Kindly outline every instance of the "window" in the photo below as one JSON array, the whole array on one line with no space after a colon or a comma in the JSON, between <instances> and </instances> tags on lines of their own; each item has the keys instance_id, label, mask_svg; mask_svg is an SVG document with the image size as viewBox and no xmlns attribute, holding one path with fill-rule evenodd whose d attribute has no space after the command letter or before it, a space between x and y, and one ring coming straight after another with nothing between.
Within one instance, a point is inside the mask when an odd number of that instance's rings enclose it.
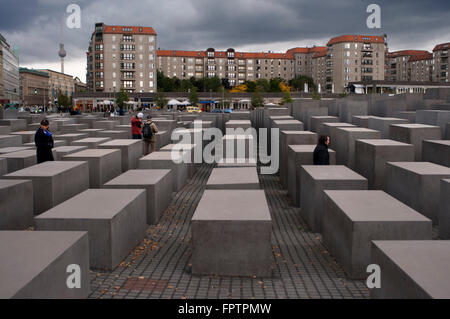
<instances>
[{"instance_id":1,"label":"window","mask_svg":"<svg viewBox=\"0 0 450 319\"><path fill-rule=\"evenodd\" d=\"M150 87L153 87L154 85L154 81L150 81L149 84Z\"/></svg>"},{"instance_id":2,"label":"window","mask_svg":"<svg viewBox=\"0 0 450 319\"><path fill-rule=\"evenodd\" d=\"M350 49L350 43L345 43L344 46L345 49Z\"/></svg>"},{"instance_id":3,"label":"window","mask_svg":"<svg viewBox=\"0 0 450 319\"><path fill-rule=\"evenodd\" d=\"M154 77L154 73L152 72L149 73L149 78L153 78Z\"/></svg>"},{"instance_id":4,"label":"window","mask_svg":"<svg viewBox=\"0 0 450 319\"><path fill-rule=\"evenodd\" d=\"M149 42L152 43L154 42L154 37L153 36L149 36Z\"/></svg>"}]
</instances>

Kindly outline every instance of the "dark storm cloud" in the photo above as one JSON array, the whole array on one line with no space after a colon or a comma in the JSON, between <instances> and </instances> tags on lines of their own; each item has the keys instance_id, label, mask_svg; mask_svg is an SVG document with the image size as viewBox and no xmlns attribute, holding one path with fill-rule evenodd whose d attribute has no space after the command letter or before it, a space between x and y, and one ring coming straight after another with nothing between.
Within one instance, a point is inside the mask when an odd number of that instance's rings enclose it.
<instances>
[{"instance_id":1,"label":"dark storm cloud","mask_svg":"<svg viewBox=\"0 0 450 319\"><path fill-rule=\"evenodd\" d=\"M60 18L69 16L64 12L69 3L78 3L82 10L82 29L64 29L64 40L69 59L84 59L90 36L93 30L95 22L103 22L107 24L153 26L158 34L158 47L169 49L194 49L240 47L248 45L260 45L278 42L303 43L320 39L326 39L343 34L388 34L389 47L393 49L422 48L430 49L432 41L450 41L450 1L446 0L423 1L335 0L308 1L304 0L219 0L91 0L40 0L36 1L24 0L0 0L0 30L11 44L20 48L21 62L26 63L57 61L57 54L60 30ZM380 4L382 11L382 29L369 30L366 26L367 13L366 8L371 3Z\"/></svg>"}]
</instances>

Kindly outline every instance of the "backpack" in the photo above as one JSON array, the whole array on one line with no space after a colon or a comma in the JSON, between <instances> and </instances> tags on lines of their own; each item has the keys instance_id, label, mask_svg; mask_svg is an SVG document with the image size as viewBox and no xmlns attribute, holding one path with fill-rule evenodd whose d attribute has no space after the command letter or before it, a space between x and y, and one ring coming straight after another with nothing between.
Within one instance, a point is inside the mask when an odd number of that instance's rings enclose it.
<instances>
[{"instance_id":1,"label":"backpack","mask_svg":"<svg viewBox=\"0 0 450 319\"><path fill-rule=\"evenodd\" d=\"M151 139L153 135L153 131L149 123L145 123L142 129L142 132L143 138L147 139Z\"/></svg>"}]
</instances>

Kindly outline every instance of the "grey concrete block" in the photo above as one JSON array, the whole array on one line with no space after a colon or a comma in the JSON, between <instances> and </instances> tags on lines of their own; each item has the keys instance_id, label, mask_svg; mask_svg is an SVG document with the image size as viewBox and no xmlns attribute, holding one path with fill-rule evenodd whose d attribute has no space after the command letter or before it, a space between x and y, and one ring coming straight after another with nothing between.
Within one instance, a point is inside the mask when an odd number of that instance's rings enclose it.
<instances>
[{"instance_id":1,"label":"grey concrete block","mask_svg":"<svg viewBox=\"0 0 450 319\"><path fill-rule=\"evenodd\" d=\"M339 122L339 118L334 116L312 116L310 120L311 126L310 130L313 132L319 133L320 131L320 124L325 123Z\"/></svg>"},{"instance_id":2,"label":"grey concrete block","mask_svg":"<svg viewBox=\"0 0 450 319\"><path fill-rule=\"evenodd\" d=\"M355 127L355 125L347 123L338 122L332 123L322 123L320 126L320 133L317 135L322 135L329 136L330 138L330 142L329 147L333 148L334 147L335 135L337 128L346 127Z\"/></svg>"},{"instance_id":3,"label":"grey concrete block","mask_svg":"<svg viewBox=\"0 0 450 319\"><path fill-rule=\"evenodd\" d=\"M249 111L232 111L234 112L230 113L230 120L250 120L251 118L251 112Z\"/></svg>"},{"instance_id":4,"label":"grey concrete block","mask_svg":"<svg viewBox=\"0 0 450 319\"><path fill-rule=\"evenodd\" d=\"M94 122L92 128L96 129L109 130L114 130L117 125L120 125L120 123L116 121L112 120L103 120Z\"/></svg>"},{"instance_id":5,"label":"grey concrete block","mask_svg":"<svg viewBox=\"0 0 450 319\"><path fill-rule=\"evenodd\" d=\"M312 132L306 131L280 131L280 145L279 150L280 154L279 167L280 182L286 190L288 186L287 179L288 169L287 171L288 161L288 145L309 145L316 144L318 140L317 134Z\"/></svg>"},{"instance_id":6,"label":"grey concrete block","mask_svg":"<svg viewBox=\"0 0 450 319\"><path fill-rule=\"evenodd\" d=\"M390 132L389 139L394 140L401 142L414 145L415 151L415 161L422 161L422 144L423 140L441 140L441 131L440 127L421 124L396 124L390 126Z\"/></svg>"},{"instance_id":7,"label":"grey concrete block","mask_svg":"<svg viewBox=\"0 0 450 319\"><path fill-rule=\"evenodd\" d=\"M75 153L69 154L63 157L63 161L85 161L89 163L89 188L101 188L103 184L122 173L121 154L120 150L114 149L88 149Z\"/></svg>"},{"instance_id":8,"label":"grey concrete block","mask_svg":"<svg viewBox=\"0 0 450 319\"><path fill-rule=\"evenodd\" d=\"M225 128L232 128L230 129L242 128L245 130L249 128L251 128L251 124L250 120L231 120L225 123Z\"/></svg>"},{"instance_id":9,"label":"grey concrete block","mask_svg":"<svg viewBox=\"0 0 450 319\"><path fill-rule=\"evenodd\" d=\"M399 111L394 113L394 117L399 118L400 118L408 120L409 123L415 123L416 113L415 111Z\"/></svg>"},{"instance_id":10,"label":"grey concrete block","mask_svg":"<svg viewBox=\"0 0 450 319\"><path fill-rule=\"evenodd\" d=\"M386 162L399 162L408 161L413 162L415 155L413 145L385 139L361 139L356 141L355 148L355 171L367 178L369 182L369 189L382 190L386 190Z\"/></svg>"},{"instance_id":11,"label":"grey concrete block","mask_svg":"<svg viewBox=\"0 0 450 319\"><path fill-rule=\"evenodd\" d=\"M450 239L450 179L443 179L440 183L440 198L439 205L440 207L438 221L439 219L439 235L444 239Z\"/></svg>"},{"instance_id":12,"label":"grey concrete block","mask_svg":"<svg viewBox=\"0 0 450 319\"><path fill-rule=\"evenodd\" d=\"M424 140L422 143L422 160L427 162L431 162L436 164L445 166L450 167L450 140Z\"/></svg>"},{"instance_id":13,"label":"grey concrete block","mask_svg":"<svg viewBox=\"0 0 450 319\"><path fill-rule=\"evenodd\" d=\"M13 109L13 108L6 109L2 108L1 110L0 108L0 119L17 119L19 113L17 109Z\"/></svg>"},{"instance_id":14,"label":"grey concrete block","mask_svg":"<svg viewBox=\"0 0 450 319\"><path fill-rule=\"evenodd\" d=\"M93 126L95 122L101 121L101 119L97 117L84 117L77 119L78 124L86 124L88 127L88 129L93 129Z\"/></svg>"},{"instance_id":15,"label":"grey concrete block","mask_svg":"<svg viewBox=\"0 0 450 319\"><path fill-rule=\"evenodd\" d=\"M235 168L214 168L206 184L206 189L261 189L259 179L256 167L237 167Z\"/></svg>"},{"instance_id":16,"label":"grey concrete block","mask_svg":"<svg viewBox=\"0 0 450 319\"><path fill-rule=\"evenodd\" d=\"M22 144L30 143L33 142L34 144L34 139L36 132L37 131L19 131L15 132L12 132L11 135L16 136L16 135L21 137L22 141Z\"/></svg>"},{"instance_id":17,"label":"grey concrete block","mask_svg":"<svg viewBox=\"0 0 450 319\"><path fill-rule=\"evenodd\" d=\"M198 148L196 144L168 144L160 149L159 151L166 152L171 152L176 149L183 154L189 158L190 158L190 165L188 165L189 174L189 178L191 178L194 174L196 169L195 162L195 153L202 154L202 149L200 145Z\"/></svg>"},{"instance_id":18,"label":"grey concrete block","mask_svg":"<svg viewBox=\"0 0 450 319\"><path fill-rule=\"evenodd\" d=\"M445 127L445 139L450 140L450 122L446 124Z\"/></svg>"},{"instance_id":19,"label":"grey concrete block","mask_svg":"<svg viewBox=\"0 0 450 319\"><path fill-rule=\"evenodd\" d=\"M32 149L29 150L24 150L10 153L0 154L0 158L4 158L7 159L8 174L34 165L37 163L36 151Z\"/></svg>"},{"instance_id":20,"label":"grey concrete block","mask_svg":"<svg viewBox=\"0 0 450 319\"><path fill-rule=\"evenodd\" d=\"M5 154L19 151L28 150L32 149L32 147L24 146L17 146L13 147L8 147L0 148L0 154Z\"/></svg>"},{"instance_id":21,"label":"grey concrete block","mask_svg":"<svg viewBox=\"0 0 450 319\"><path fill-rule=\"evenodd\" d=\"M130 169L135 169L138 167L139 159L143 156L143 151L142 140L124 139L114 139L116 140L109 141L98 146L99 149L120 149L121 153L122 173Z\"/></svg>"},{"instance_id":22,"label":"grey concrete block","mask_svg":"<svg viewBox=\"0 0 450 319\"><path fill-rule=\"evenodd\" d=\"M343 267L350 279L364 279L368 276L366 269L370 263L370 250L372 240L432 240L432 225L431 221L412 209L382 191L339 191L327 190L324 195L323 241L324 245Z\"/></svg>"},{"instance_id":23,"label":"grey concrete block","mask_svg":"<svg viewBox=\"0 0 450 319\"><path fill-rule=\"evenodd\" d=\"M304 127L303 123L297 120L291 119L293 120L274 120L272 123L272 129L276 129L277 128L281 131L301 131L305 128Z\"/></svg>"},{"instance_id":24,"label":"grey concrete block","mask_svg":"<svg viewBox=\"0 0 450 319\"><path fill-rule=\"evenodd\" d=\"M7 135L0 135L0 148L11 147L21 146L22 144L22 140L21 136Z\"/></svg>"},{"instance_id":25,"label":"grey concrete block","mask_svg":"<svg viewBox=\"0 0 450 319\"><path fill-rule=\"evenodd\" d=\"M2 119L4 120L0 120L0 126L9 126L11 131L12 132L21 131L25 131L27 128L27 121L23 119Z\"/></svg>"},{"instance_id":26,"label":"grey concrete block","mask_svg":"<svg viewBox=\"0 0 450 319\"><path fill-rule=\"evenodd\" d=\"M114 140L115 139L131 139L131 133L130 131L118 130L104 130L99 132L98 131L97 136L100 138L109 138Z\"/></svg>"},{"instance_id":27,"label":"grey concrete block","mask_svg":"<svg viewBox=\"0 0 450 319\"><path fill-rule=\"evenodd\" d=\"M100 269L114 269L144 237L147 227L146 191L142 189L89 189L40 215L35 220L37 230L68 231L87 231L89 240L89 253L90 267Z\"/></svg>"},{"instance_id":28,"label":"grey concrete block","mask_svg":"<svg viewBox=\"0 0 450 319\"><path fill-rule=\"evenodd\" d=\"M240 158L257 159L257 141L254 140L253 135L246 135L242 134L236 135L226 134L222 139L222 158L228 159L235 158Z\"/></svg>"},{"instance_id":29,"label":"grey concrete block","mask_svg":"<svg viewBox=\"0 0 450 319\"><path fill-rule=\"evenodd\" d=\"M166 169L146 169L142 170L129 170L103 185L103 188L128 189L145 189L147 198L147 224L152 225L158 224L163 212L167 209L172 198L173 186L173 171Z\"/></svg>"},{"instance_id":30,"label":"grey concrete block","mask_svg":"<svg viewBox=\"0 0 450 319\"><path fill-rule=\"evenodd\" d=\"M191 221L192 245L192 273L196 275L211 275L215 274L227 276L256 276L267 277L271 276L272 252L271 234L272 230L272 222L266 198L263 190L205 190L203 195Z\"/></svg>"},{"instance_id":31,"label":"grey concrete block","mask_svg":"<svg viewBox=\"0 0 450 319\"><path fill-rule=\"evenodd\" d=\"M53 136L55 141L60 140L65 140L67 141L67 145L71 145L74 141L83 139L88 137L88 134L84 133L68 133L70 134L55 135Z\"/></svg>"},{"instance_id":32,"label":"grey concrete block","mask_svg":"<svg viewBox=\"0 0 450 319\"><path fill-rule=\"evenodd\" d=\"M4 175L8 173L7 163L7 159L3 158L0 158L0 176Z\"/></svg>"},{"instance_id":33,"label":"grey concrete block","mask_svg":"<svg viewBox=\"0 0 450 319\"><path fill-rule=\"evenodd\" d=\"M404 119L376 117L375 116L368 119L368 128L371 129L377 130L381 132L381 137L384 139L388 139L390 135L390 125L393 124L408 124L408 121Z\"/></svg>"},{"instance_id":34,"label":"grey concrete block","mask_svg":"<svg viewBox=\"0 0 450 319\"><path fill-rule=\"evenodd\" d=\"M444 110L418 110L416 113L416 123L426 124L441 127L442 131L442 136L446 136L448 133L446 129L446 125L450 122L450 111Z\"/></svg>"},{"instance_id":35,"label":"grey concrete block","mask_svg":"<svg viewBox=\"0 0 450 319\"><path fill-rule=\"evenodd\" d=\"M0 179L0 230L23 230L33 225L33 201L29 199L33 197L33 186L31 181L27 180L8 180Z\"/></svg>"},{"instance_id":36,"label":"grey concrete block","mask_svg":"<svg viewBox=\"0 0 450 319\"><path fill-rule=\"evenodd\" d=\"M300 210L301 217L307 222L313 232L322 232L324 217L324 190L367 190L368 183L367 179L344 166L318 166L302 165L301 169Z\"/></svg>"},{"instance_id":37,"label":"grey concrete block","mask_svg":"<svg viewBox=\"0 0 450 319\"><path fill-rule=\"evenodd\" d=\"M89 135L87 136L90 137L98 137L98 133L105 130L100 129L81 129L83 130L79 130L78 133L85 134Z\"/></svg>"},{"instance_id":38,"label":"grey concrete block","mask_svg":"<svg viewBox=\"0 0 450 319\"><path fill-rule=\"evenodd\" d=\"M100 138L102 137L93 138L89 137L91 138L87 138L79 140L72 142L71 146L85 146L89 149L98 149L100 144L106 143L107 142L111 140L110 138Z\"/></svg>"},{"instance_id":39,"label":"grey concrete block","mask_svg":"<svg viewBox=\"0 0 450 319\"><path fill-rule=\"evenodd\" d=\"M370 289L370 295L372 299L450 299L450 276L448 276L448 270L450 267L450 241L427 240L423 241L390 241L374 241L372 246L371 255L371 263L379 265L382 273L381 278L381 289Z\"/></svg>"},{"instance_id":40,"label":"grey concrete block","mask_svg":"<svg viewBox=\"0 0 450 319\"><path fill-rule=\"evenodd\" d=\"M59 129L59 131L63 134L73 133L77 133L79 130L88 129L88 125L86 124L63 124Z\"/></svg>"},{"instance_id":41,"label":"grey concrete block","mask_svg":"<svg viewBox=\"0 0 450 319\"><path fill-rule=\"evenodd\" d=\"M88 149L87 146L60 146L53 149L56 153L56 155L55 160L60 161L62 160L64 156L82 151Z\"/></svg>"},{"instance_id":42,"label":"grey concrete block","mask_svg":"<svg viewBox=\"0 0 450 319\"><path fill-rule=\"evenodd\" d=\"M368 124L369 118L372 116L353 116L352 119L351 123L356 126L364 128L368 128Z\"/></svg>"},{"instance_id":43,"label":"grey concrete block","mask_svg":"<svg viewBox=\"0 0 450 319\"><path fill-rule=\"evenodd\" d=\"M51 161L32 166L3 176L6 179L32 180L33 184L33 198L34 214L37 215L53 207L77 194L89 188L88 167L87 162L71 162Z\"/></svg>"},{"instance_id":44,"label":"grey concrete block","mask_svg":"<svg viewBox=\"0 0 450 319\"><path fill-rule=\"evenodd\" d=\"M365 116L369 115L368 110L368 101L364 99L365 100L356 100L346 99L345 102L340 104L339 107L339 111L340 121L342 122L351 123L352 121L352 117L355 116Z\"/></svg>"},{"instance_id":45,"label":"grey concrete block","mask_svg":"<svg viewBox=\"0 0 450 319\"><path fill-rule=\"evenodd\" d=\"M11 129L10 126L0 126L0 135L9 135L11 133Z\"/></svg>"},{"instance_id":46,"label":"grey concrete block","mask_svg":"<svg viewBox=\"0 0 450 319\"><path fill-rule=\"evenodd\" d=\"M174 154L171 152L161 152L157 151L150 154L140 159L138 169L170 169L174 171L174 191L180 191L185 185L188 179L189 165L185 158L186 154Z\"/></svg>"},{"instance_id":47,"label":"grey concrete block","mask_svg":"<svg viewBox=\"0 0 450 319\"><path fill-rule=\"evenodd\" d=\"M355 144L357 139L381 139L381 132L375 130L359 127L349 127L351 128L342 127L336 129L334 135L334 141L333 146L337 152L337 156L336 161L338 165L345 165L352 169L355 169Z\"/></svg>"},{"instance_id":48,"label":"grey concrete block","mask_svg":"<svg viewBox=\"0 0 450 319\"><path fill-rule=\"evenodd\" d=\"M313 154L316 144L310 145L288 145L287 159L286 180L288 194L292 200L294 206L300 206L301 172L301 165L313 165ZM336 151L329 149L330 163L332 165L336 165Z\"/></svg>"},{"instance_id":49,"label":"grey concrete block","mask_svg":"<svg viewBox=\"0 0 450 319\"><path fill-rule=\"evenodd\" d=\"M420 213L434 221L432 222L438 225L440 192L440 180L450 178L450 168L427 162L398 162L394 163L387 163L386 168L386 191L391 195Z\"/></svg>"},{"instance_id":50,"label":"grey concrete block","mask_svg":"<svg viewBox=\"0 0 450 319\"><path fill-rule=\"evenodd\" d=\"M90 293L89 260L89 249L87 232L62 232L10 231L0 231L0 242L9 244L0 246L0 299L65 299L69 298L82 299L87 298ZM73 264L80 266L80 288L71 289L66 285L69 274L67 270L68 266Z\"/></svg>"}]
</instances>

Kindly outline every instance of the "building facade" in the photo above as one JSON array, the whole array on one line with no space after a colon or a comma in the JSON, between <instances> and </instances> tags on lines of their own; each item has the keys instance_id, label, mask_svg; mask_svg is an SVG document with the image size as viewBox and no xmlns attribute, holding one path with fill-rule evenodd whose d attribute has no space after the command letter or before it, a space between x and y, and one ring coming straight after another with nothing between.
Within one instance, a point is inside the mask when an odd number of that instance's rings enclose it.
<instances>
[{"instance_id":1,"label":"building facade","mask_svg":"<svg viewBox=\"0 0 450 319\"><path fill-rule=\"evenodd\" d=\"M326 88L327 92L336 93L343 93L350 82L384 80L385 76L385 62L386 38L382 36L348 35L344 35L332 39L328 42L327 47L326 82Z\"/></svg>"},{"instance_id":2,"label":"building facade","mask_svg":"<svg viewBox=\"0 0 450 319\"><path fill-rule=\"evenodd\" d=\"M87 54L87 73L86 78L88 90L95 92L117 92L123 89L129 92L156 92L157 87L156 66L156 51L157 35L153 28L149 27L129 26L109 26L102 23L95 23L95 30L92 34L89 47Z\"/></svg>"},{"instance_id":3,"label":"building facade","mask_svg":"<svg viewBox=\"0 0 450 319\"><path fill-rule=\"evenodd\" d=\"M408 73L409 77L408 81L415 82L433 82L433 76L434 62L432 53L427 52L427 53L410 57L408 64Z\"/></svg>"},{"instance_id":4,"label":"building facade","mask_svg":"<svg viewBox=\"0 0 450 319\"><path fill-rule=\"evenodd\" d=\"M439 82L443 83L450 82L449 73L449 60L450 42L448 43L440 44L436 46L433 50L433 59L434 63L433 80L435 82Z\"/></svg>"},{"instance_id":5,"label":"building facade","mask_svg":"<svg viewBox=\"0 0 450 319\"><path fill-rule=\"evenodd\" d=\"M420 50L401 50L403 51L389 52L386 57L386 73L385 78L389 81L413 81L412 77L417 78L417 74L413 76L412 73L412 62L422 61L426 61L430 53L428 51ZM417 63L414 64L417 66Z\"/></svg>"},{"instance_id":6,"label":"building facade","mask_svg":"<svg viewBox=\"0 0 450 319\"><path fill-rule=\"evenodd\" d=\"M37 71L48 73L49 77L48 86L48 90L49 106L53 106L57 100L58 96L60 93L69 97L73 96L74 90L74 80L73 76L55 71L47 69L40 69Z\"/></svg>"},{"instance_id":7,"label":"building facade","mask_svg":"<svg viewBox=\"0 0 450 319\"><path fill-rule=\"evenodd\" d=\"M301 47L290 49L287 52L288 55L292 56L294 64L294 77L299 75L303 75L311 77L315 76L314 75L313 65L314 61L314 57L316 54L320 54L326 51L326 47L317 46L303 48Z\"/></svg>"},{"instance_id":8,"label":"building facade","mask_svg":"<svg viewBox=\"0 0 450 319\"><path fill-rule=\"evenodd\" d=\"M326 89L326 84L327 76L326 72L327 68L327 49L328 48L324 47L313 55L312 60L312 77L314 81L318 88L319 93L320 93Z\"/></svg>"},{"instance_id":9,"label":"building facade","mask_svg":"<svg viewBox=\"0 0 450 319\"><path fill-rule=\"evenodd\" d=\"M10 46L7 42L5 38L0 34L0 93L0 104L12 103L16 104L20 104L20 93L19 64L19 60L18 55Z\"/></svg>"},{"instance_id":10,"label":"building facade","mask_svg":"<svg viewBox=\"0 0 450 319\"><path fill-rule=\"evenodd\" d=\"M285 79L291 79L294 73L293 64L293 55L286 53L260 53L238 52L231 48L225 51L217 51L212 48L210 48L205 51L193 51L157 50L157 69L169 77L176 77L183 79L209 77L217 77L221 79L228 79L231 86L239 85L248 80L253 81L259 79L269 79L279 77Z\"/></svg>"},{"instance_id":11,"label":"building facade","mask_svg":"<svg viewBox=\"0 0 450 319\"><path fill-rule=\"evenodd\" d=\"M24 68L19 68L20 76L20 90L22 105L27 106L48 106L49 102L49 74L45 72Z\"/></svg>"}]
</instances>

